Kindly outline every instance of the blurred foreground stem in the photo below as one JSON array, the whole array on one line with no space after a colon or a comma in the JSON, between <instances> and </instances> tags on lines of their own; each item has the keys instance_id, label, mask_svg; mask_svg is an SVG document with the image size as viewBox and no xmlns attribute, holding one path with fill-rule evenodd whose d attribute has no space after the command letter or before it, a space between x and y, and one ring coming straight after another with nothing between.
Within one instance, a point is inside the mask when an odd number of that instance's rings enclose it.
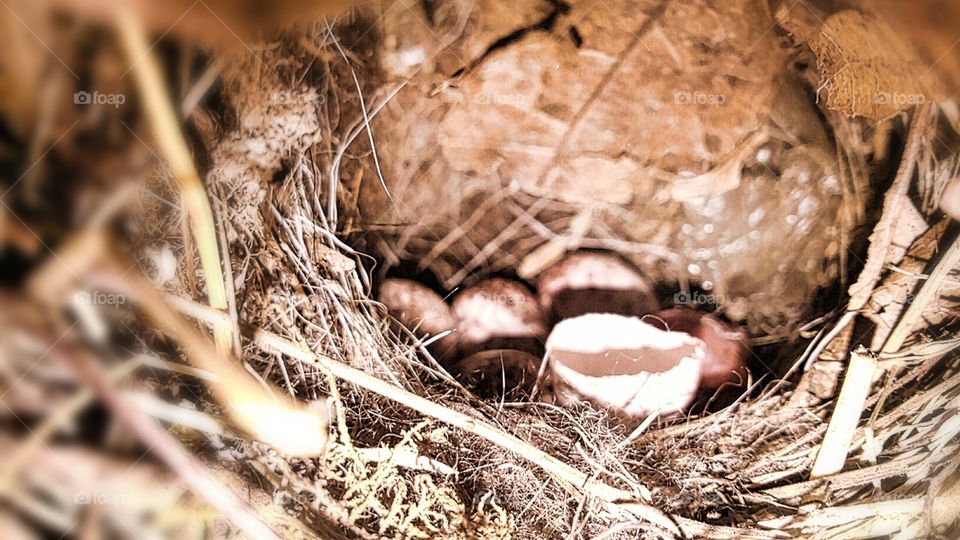
<instances>
[{"instance_id":1,"label":"blurred foreground stem","mask_svg":"<svg viewBox=\"0 0 960 540\"><path fill-rule=\"evenodd\" d=\"M228 308L227 297L212 211L205 191L184 138L156 59L152 55L143 24L139 17L128 9L121 9L116 21L123 47L132 64L131 70L135 76L143 103L145 113L162 156L166 159L179 187L186 216L196 244L203 271L208 304L214 309L225 312ZM235 330L232 323L222 322L215 325L213 329L214 339L219 351L225 353L231 352Z\"/></svg>"}]
</instances>

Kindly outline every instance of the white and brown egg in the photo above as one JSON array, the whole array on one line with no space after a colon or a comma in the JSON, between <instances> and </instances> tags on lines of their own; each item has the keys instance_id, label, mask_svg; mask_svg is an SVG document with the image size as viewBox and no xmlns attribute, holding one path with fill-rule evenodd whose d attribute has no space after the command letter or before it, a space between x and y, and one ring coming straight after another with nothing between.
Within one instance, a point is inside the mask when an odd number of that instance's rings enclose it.
<instances>
[{"instance_id":1,"label":"white and brown egg","mask_svg":"<svg viewBox=\"0 0 960 540\"><path fill-rule=\"evenodd\" d=\"M582 252L572 254L543 272L536 283L541 306L552 320L562 320L589 313L611 313L630 316L642 316L657 310L659 305L651 286L641 275L615 256L599 253Z\"/></svg>"},{"instance_id":2,"label":"white and brown egg","mask_svg":"<svg viewBox=\"0 0 960 540\"><path fill-rule=\"evenodd\" d=\"M450 332L446 337L432 342L429 349L450 372L472 387L510 393L511 389L529 387L535 376L547 331L546 322L538 301L534 294L521 283L499 278L489 278L461 291L449 306L435 291L415 281L403 279L386 279L381 286L379 298L398 322L426 341L444 332Z\"/></svg>"},{"instance_id":3,"label":"white and brown egg","mask_svg":"<svg viewBox=\"0 0 960 540\"><path fill-rule=\"evenodd\" d=\"M551 380L554 400L565 402L587 400L626 419L641 420L650 414L669 414L682 411L695 400L698 392L713 393L721 389L744 388L748 380L746 361L749 350L745 334L731 329L716 317L685 308L675 308L659 311L653 288L643 277L615 256L591 253L579 253L570 256L543 274L537 284L542 304L558 322L547 339L547 373Z\"/></svg>"},{"instance_id":4,"label":"white and brown egg","mask_svg":"<svg viewBox=\"0 0 960 540\"><path fill-rule=\"evenodd\" d=\"M456 328L457 322L450 307L441 296L427 286L416 281L407 279L392 278L382 281L379 290L379 300L388 310L390 314L404 329L408 329L421 339L438 336ZM450 334L433 342L429 348L431 353L439 357L455 354L456 344L455 340Z\"/></svg>"},{"instance_id":5,"label":"white and brown egg","mask_svg":"<svg viewBox=\"0 0 960 540\"><path fill-rule=\"evenodd\" d=\"M537 299L532 292L519 282L498 278L492 278L481 281L457 294L452 303L452 311L458 323L459 350L463 356L483 350L496 349L515 349L535 353L540 351L547 332L545 319Z\"/></svg>"},{"instance_id":6,"label":"white and brown egg","mask_svg":"<svg viewBox=\"0 0 960 540\"><path fill-rule=\"evenodd\" d=\"M685 308L671 308L643 318L603 313L592 313L564 320L555 326L547 341L547 372L551 377L554 398L561 403L584 400L611 411L628 422L639 422L651 414L668 416L686 410L701 393L719 397L721 403L729 401L745 388L749 379L746 362L749 351L745 334L731 329L715 317Z\"/></svg>"},{"instance_id":7,"label":"white and brown egg","mask_svg":"<svg viewBox=\"0 0 960 540\"><path fill-rule=\"evenodd\" d=\"M453 373L472 386L504 391L531 385L541 362L539 355L546 339L547 359L546 376L554 390L548 396L560 403L586 400L626 418L639 418L655 412L667 414L685 409L700 391L712 391L725 386L744 387L747 377L745 362L748 351L744 334L729 329L716 318L691 310L677 308L656 312L658 305L650 284L617 257L596 253L575 253L543 273L538 282L538 299L522 283L498 278L486 279L462 291L449 307L438 294L423 285L407 280L387 280L381 287L381 300L395 317L421 337L455 329L452 335L430 348ZM547 337L547 321L559 321Z\"/></svg>"}]
</instances>

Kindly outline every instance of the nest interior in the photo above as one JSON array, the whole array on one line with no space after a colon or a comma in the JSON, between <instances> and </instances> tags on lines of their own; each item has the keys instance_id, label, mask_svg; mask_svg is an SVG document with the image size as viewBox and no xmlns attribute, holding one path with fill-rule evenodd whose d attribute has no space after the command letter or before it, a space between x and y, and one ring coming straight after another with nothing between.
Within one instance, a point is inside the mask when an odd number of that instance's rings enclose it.
<instances>
[{"instance_id":1,"label":"nest interior","mask_svg":"<svg viewBox=\"0 0 960 540\"><path fill-rule=\"evenodd\" d=\"M12 365L31 356L16 329L81 327L76 343L109 357L132 353L159 358L160 368L128 380L130 387L172 403L184 400L217 429L192 417L156 415L176 426L176 441L225 484L269 497L249 497L261 520L282 537L393 538L743 538L920 536L955 532L958 373L956 225L935 204L958 167L952 108L925 103L899 108L874 97L943 92L877 76L871 111L843 91L837 52L858 52L882 76L914 49L875 58L840 39L869 24L898 35L884 19L868 11L800 10L744 0L724 10L699 2L540 2L397 2L247 42L243 50L219 50L196 61L220 76L189 116L187 131L212 209L211 235L224 260L225 305L212 307L197 220L184 200L187 192L167 149L139 151L139 171L153 171L135 195L101 182L104 163L87 164L86 197L120 194L114 206L61 201L92 235L40 231L72 271L44 265L15 272L33 300L4 311ZM716 412L627 429L594 407L479 399L439 365L409 330L396 327L375 297L377 281L390 274L425 276L443 293L493 274L531 279L564 253L579 249L615 251L662 285L664 296L696 290L724 299L709 306L750 331L757 362L770 370L735 403ZM224 314L237 330L225 341L250 376L294 401L321 403L331 427L321 455L294 459L227 422L237 407L177 359L195 352L177 326L150 322L149 296L134 282L102 280L110 266L84 262L99 234L115 239L174 309L215 339ZM857 409L838 467L821 474L817 466L847 405L848 374L855 362L877 376ZM62 293L80 288L128 293L135 304L94 317L114 328L105 338L77 307L65 318ZM56 213L20 190L10 212L32 211L36 221ZM95 121L142 131L118 108ZM22 414L32 399L5 395L4 404ZM59 159L78 165L89 151L78 145ZM174 503L200 515L202 505L181 496ZM14 499L13 515L36 517ZM13 455L27 456L14 442L0 439ZM108 412L118 407L101 388Z\"/></svg>"}]
</instances>

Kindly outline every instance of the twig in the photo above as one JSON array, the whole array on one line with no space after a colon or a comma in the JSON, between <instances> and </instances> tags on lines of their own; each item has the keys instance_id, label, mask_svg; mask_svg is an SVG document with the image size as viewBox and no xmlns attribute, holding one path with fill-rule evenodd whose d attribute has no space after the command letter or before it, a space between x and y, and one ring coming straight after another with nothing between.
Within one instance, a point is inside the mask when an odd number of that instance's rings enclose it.
<instances>
[{"instance_id":1,"label":"twig","mask_svg":"<svg viewBox=\"0 0 960 540\"><path fill-rule=\"evenodd\" d=\"M805 362L804 367L805 372L812 368L813 364L819 360L820 356L829 345L853 322L856 317L856 313L852 311L848 311L843 315L838 323L812 352Z\"/></svg>"},{"instance_id":2,"label":"twig","mask_svg":"<svg viewBox=\"0 0 960 540\"><path fill-rule=\"evenodd\" d=\"M133 64L132 70L135 75L142 98L144 109L161 153L166 158L178 185L202 265L208 301L213 308L224 311L228 308L227 296L212 211L204 189L183 136L171 101L165 88L161 72L151 52L142 23L133 10L121 9L116 21L124 49ZM214 337L218 350L225 353L232 350L232 337L236 329L224 324L214 326Z\"/></svg>"},{"instance_id":3,"label":"twig","mask_svg":"<svg viewBox=\"0 0 960 540\"><path fill-rule=\"evenodd\" d=\"M523 258L517 268L517 275L524 279L530 279L536 277L545 269L560 261L567 252L574 250L580 246L582 240L589 232L594 219L595 209L593 205L587 205L573 216L567 226L566 236L555 235L545 243ZM536 220L528 216L524 211L516 216L536 223Z\"/></svg>"},{"instance_id":4,"label":"twig","mask_svg":"<svg viewBox=\"0 0 960 540\"><path fill-rule=\"evenodd\" d=\"M222 352L232 352L237 355L240 351L239 318L236 297L234 275L229 255L230 251L222 209L218 206L211 207L214 218L219 248L226 257L223 267L223 271L225 279L224 288L227 300L226 314L229 316L225 322L212 325L215 332L218 327L230 327L232 335L231 350Z\"/></svg>"},{"instance_id":5,"label":"twig","mask_svg":"<svg viewBox=\"0 0 960 540\"><path fill-rule=\"evenodd\" d=\"M219 77L224 67L225 63L224 59L217 59L207 68L182 99L180 107L181 115L185 118L189 117Z\"/></svg>"},{"instance_id":6,"label":"twig","mask_svg":"<svg viewBox=\"0 0 960 540\"><path fill-rule=\"evenodd\" d=\"M128 391L124 393L125 399L136 406L143 412L151 416L168 423L182 426L197 431L219 435L226 433L221 422L200 411L193 410L176 405L147 393Z\"/></svg>"},{"instance_id":7,"label":"twig","mask_svg":"<svg viewBox=\"0 0 960 540\"><path fill-rule=\"evenodd\" d=\"M119 285L125 285L152 323L179 342L187 356L194 365L215 375L218 379L217 383L209 385L220 403L243 430L280 451L291 456L316 456L322 453L326 444L328 423L322 400L310 411L291 399L266 391L232 360L217 351L196 331L172 310L150 284L137 277L126 276Z\"/></svg>"},{"instance_id":8,"label":"twig","mask_svg":"<svg viewBox=\"0 0 960 540\"><path fill-rule=\"evenodd\" d=\"M810 474L812 479L836 473L842 469L849 451L850 444L857 427L872 384L877 365L876 357L864 348L860 348L852 353L848 369L836 406Z\"/></svg>"}]
</instances>

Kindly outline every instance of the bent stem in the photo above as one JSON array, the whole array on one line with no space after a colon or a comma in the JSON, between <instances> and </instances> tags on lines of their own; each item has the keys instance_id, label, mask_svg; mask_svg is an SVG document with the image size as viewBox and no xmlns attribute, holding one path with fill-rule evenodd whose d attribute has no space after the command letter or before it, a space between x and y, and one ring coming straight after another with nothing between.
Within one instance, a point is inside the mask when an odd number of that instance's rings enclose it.
<instances>
[{"instance_id":1,"label":"bent stem","mask_svg":"<svg viewBox=\"0 0 960 540\"><path fill-rule=\"evenodd\" d=\"M167 161L179 188L189 224L200 258L209 305L216 310L226 312L228 308L227 295L212 212L207 196L183 136L171 101L165 89L161 72L150 50L145 31L139 18L130 9L122 9L118 16L116 23L124 49L133 64L131 68L143 99L144 109L160 152ZM222 322L213 327L214 339L220 353L230 353L233 347L233 335L237 333L232 323Z\"/></svg>"}]
</instances>

